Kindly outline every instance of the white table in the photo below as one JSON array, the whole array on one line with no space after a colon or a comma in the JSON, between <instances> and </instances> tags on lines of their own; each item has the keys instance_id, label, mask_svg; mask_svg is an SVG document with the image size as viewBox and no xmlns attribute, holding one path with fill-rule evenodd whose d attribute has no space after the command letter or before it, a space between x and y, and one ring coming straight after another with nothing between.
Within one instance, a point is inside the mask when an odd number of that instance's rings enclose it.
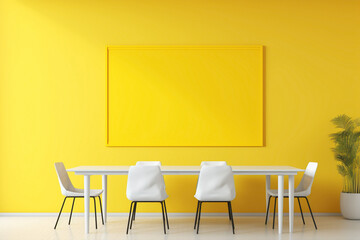
<instances>
[{"instance_id":1,"label":"white table","mask_svg":"<svg viewBox=\"0 0 360 240\"><path fill-rule=\"evenodd\" d=\"M234 176L235 175L266 175L266 187L270 188L270 176L275 174L278 178L278 231L281 235L283 226L283 206L284 184L284 176L288 176L289 192L289 232L293 232L294 206L294 175L305 170L287 166L232 166ZM84 175L84 199L85 233L89 233L89 217L90 209L89 211L90 199L90 175L102 175L103 199L103 206L104 220L106 223L107 217L107 175L128 175L129 166L80 166L74 168L68 169L69 172L73 172L77 175ZM161 166L162 173L165 175L198 175L200 171L200 166ZM266 199L266 208L267 206L269 197L267 194Z\"/></svg>"}]
</instances>

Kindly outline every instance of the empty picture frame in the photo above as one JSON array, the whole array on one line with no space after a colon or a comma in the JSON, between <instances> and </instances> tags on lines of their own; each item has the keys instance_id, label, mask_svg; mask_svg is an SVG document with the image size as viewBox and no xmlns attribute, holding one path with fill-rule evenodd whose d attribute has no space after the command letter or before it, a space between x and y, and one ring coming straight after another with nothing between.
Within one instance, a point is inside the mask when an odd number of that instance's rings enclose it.
<instances>
[{"instance_id":1,"label":"empty picture frame","mask_svg":"<svg viewBox=\"0 0 360 240\"><path fill-rule=\"evenodd\" d=\"M263 46L249 46L107 46L107 107L106 146L263 146L264 142L263 125Z\"/></svg>"}]
</instances>

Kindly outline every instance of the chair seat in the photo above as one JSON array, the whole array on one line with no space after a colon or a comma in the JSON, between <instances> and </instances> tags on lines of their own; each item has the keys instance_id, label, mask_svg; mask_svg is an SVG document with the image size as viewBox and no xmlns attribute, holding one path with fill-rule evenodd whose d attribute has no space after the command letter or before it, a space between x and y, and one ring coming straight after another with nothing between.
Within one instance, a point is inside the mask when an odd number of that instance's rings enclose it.
<instances>
[{"instance_id":1,"label":"chair seat","mask_svg":"<svg viewBox=\"0 0 360 240\"><path fill-rule=\"evenodd\" d=\"M163 192L155 195L153 194L146 195L148 194L140 194L142 195L136 194L127 194L128 199L132 201L139 202L143 201L144 202L150 202L154 201L154 202L158 201L161 202L168 198L168 195L165 193Z\"/></svg>"},{"instance_id":2,"label":"chair seat","mask_svg":"<svg viewBox=\"0 0 360 240\"><path fill-rule=\"evenodd\" d=\"M76 189L73 191L66 191L64 195L67 197L84 197L84 189ZM103 190L91 189L90 192L90 197L96 197L102 194Z\"/></svg>"},{"instance_id":3,"label":"chair seat","mask_svg":"<svg viewBox=\"0 0 360 240\"><path fill-rule=\"evenodd\" d=\"M294 197L306 197L310 194L306 191L294 191ZM270 196L274 197L277 197L278 195L278 190L276 189L269 189L271 190L267 190L267 192ZM289 195L289 193L287 189L285 189L284 192L283 196L286 197L290 196Z\"/></svg>"},{"instance_id":4,"label":"chair seat","mask_svg":"<svg viewBox=\"0 0 360 240\"><path fill-rule=\"evenodd\" d=\"M208 202L214 201L225 202L232 201L235 197L235 195L233 195L230 193L224 193L223 195L219 194L200 194L199 195L198 193L193 196L199 201L210 201Z\"/></svg>"}]
</instances>

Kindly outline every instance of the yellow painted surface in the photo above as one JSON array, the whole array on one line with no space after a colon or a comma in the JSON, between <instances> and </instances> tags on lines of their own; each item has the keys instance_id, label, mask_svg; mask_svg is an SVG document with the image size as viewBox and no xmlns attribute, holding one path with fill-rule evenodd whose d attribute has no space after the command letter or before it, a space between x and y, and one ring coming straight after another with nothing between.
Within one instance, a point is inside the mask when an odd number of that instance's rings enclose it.
<instances>
[{"instance_id":1,"label":"yellow painted surface","mask_svg":"<svg viewBox=\"0 0 360 240\"><path fill-rule=\"evenodd\" d=\"M107 146L263 146L263 46L218 46L115 46L107 48Z\"/></svg>"},{"instance_id":2,"label":"yellow painted surface","mask_svg":"<svg viewBox=\"0 0 360 240\"><path fill-rule=\"evenodd\" d=\"M232 165L289 165L305 168L308 161L319 161L319 167L310 199L314 212L338 212L342 178L338 175L331 151L332 145L327 135L335 130L329 120L341 113L360 117L360 27L360 1L321 0L305 1L253 1L237 0L211 1L207 0L181 1L156 0L152 1L91 1L0 0L0 212L58 212L62 199L53 164L57 161L63 161L68 168L80 165L130 165L139 160L161 160L164 165L197 165L204 160L225 160ZM105 147L106 123L105 45L265 45L265 147ZM235 177L237 194L233 207L235 212L265 212L264 187L264 177L260 176ZM170 212L194 212L196 207L195 194L196 176L165 176L169 197L167 205ZM126 177L110 176L109 181L109 212L127 212L130 204L125 195ZM204 206L204 211L225 211L225 206L213 205ZM139 211L160 211L158 205L140 206ZM83 178L70 174L75 186L82 187ZM100 177L91 177L92 188L101 186ZM82 211L82 205L79 200L76 211ZM296 184L301 179L297 175ZM70 209L70 202L65 208Z\"/></svg>"}]
</instances>

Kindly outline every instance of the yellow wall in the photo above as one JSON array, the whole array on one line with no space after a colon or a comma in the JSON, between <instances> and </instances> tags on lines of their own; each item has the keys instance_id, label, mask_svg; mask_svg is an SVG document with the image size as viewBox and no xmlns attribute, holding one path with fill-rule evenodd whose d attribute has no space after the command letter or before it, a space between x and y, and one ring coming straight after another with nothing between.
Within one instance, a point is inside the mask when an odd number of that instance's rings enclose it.
<instances>
[{"instance_id":1,"label":"yellow wall","mask_svg":"<svg viewBox=\"0 0 360 240\"><path fill-rule=\"evenodd\" d=\"M342 180L336 171L336 166L330 149L332 145L327 135L334 130L329 120L340 113L346 113L353 116L360 116L360 27L360 1L318 1L287 1L203 0L184 1L158 0L154 1L38 0L0 0L0 212L57 212L62 200L53 164L57 161L63 161L68 168L83 165L130 165L139 160L161 160L164 165L197 165L204 160L225 160L232 165L291 165L304 168L308 161L319 161L319 167L310 201L315 212L338 212ZM266 71L265 103L266 110L266 147L105 147L105 46L122 44L146 45L241 45L252 44L265 46ZM237 212L264 212L264 177L260 176L236 177L237 193L233 208ZM168 205L169 212L194 212L196 205L193 195L195 190L196 178L192 176L165 176L169 196ZM109 181L109 211L114 212L128 212L129 203L125 196L126 177L110 176ZM74 184L82 187L82 177L71 174ZM92 177L92 187L101 187L100 177ZM159 211L159 206L142 207L139 211ZM226 208L206 206L205 211L222 211ZM82 211L80 203L77 210Z\"/></svg>"}]
</instances>

